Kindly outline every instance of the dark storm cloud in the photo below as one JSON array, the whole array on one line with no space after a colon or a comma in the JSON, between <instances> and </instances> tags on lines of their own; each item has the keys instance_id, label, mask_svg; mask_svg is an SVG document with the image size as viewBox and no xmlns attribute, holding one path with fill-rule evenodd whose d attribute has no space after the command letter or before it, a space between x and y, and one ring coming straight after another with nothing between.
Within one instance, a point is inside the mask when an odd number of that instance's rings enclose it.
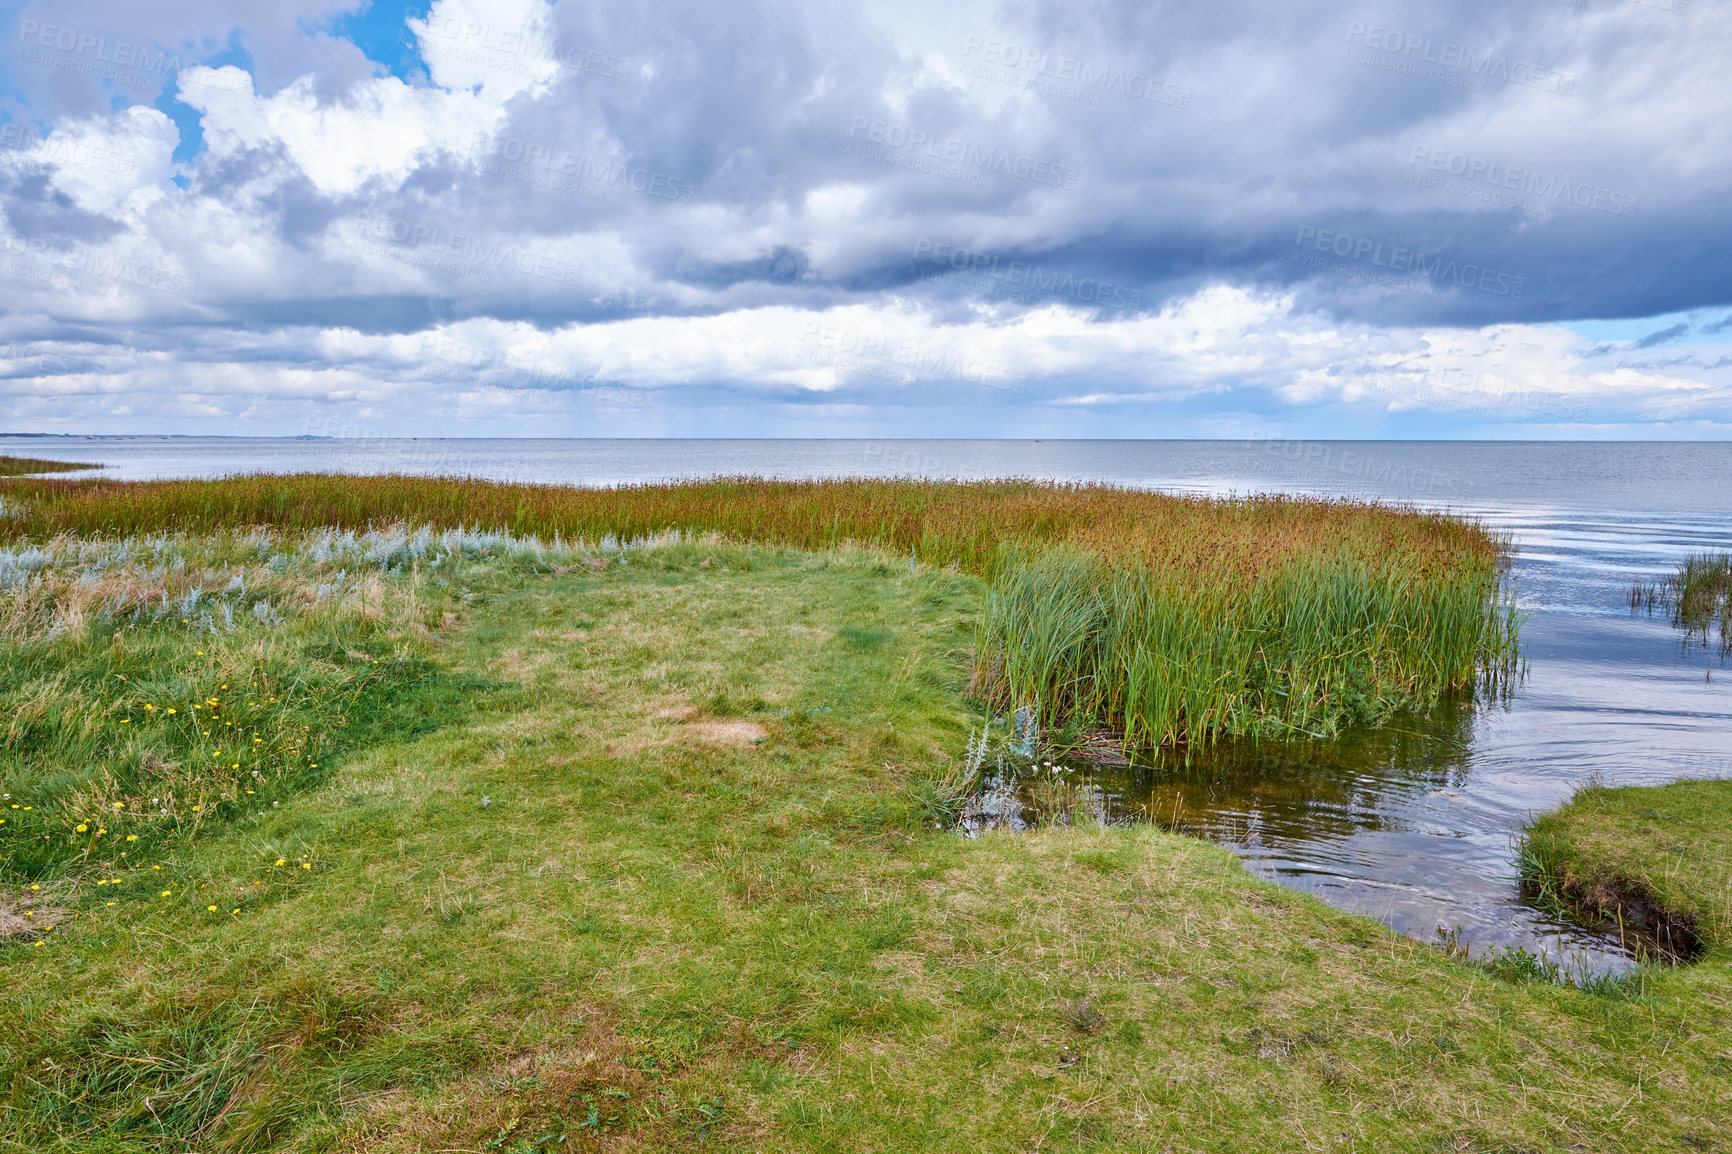
<instances>
[{"instance_id":1,"label":"dark storm cloud","mask_svg":"<svg viewBox=\"0 0 1732 1154\"><path fill-rule=\"evenodd\" d=\"M728 208L754 218L841 182L866 188L881 239L818 271L840 283L882 287L910 283L907 253L921 236L1089 270L1135 287L1151 306L1215 278L1295 289L1307 305L1384 323L1481 323L1657 313L1717 303L1731 296L1722 175L1686 177L1651 164L1671 126L1604 129L1607 107L1628 118L1677 98L1664 53L1706 64L1707 45L1726 43L1721 13L1678 14L1631 5L1602 14L1537 3L1465 5L1446 13L1418 6L1347 13L1327 4L1013 7L1023 33L982 24L929 47L964 68L965 85L910 87L921 62L888 32L832 10L769 4L681 11L562 5L555 15L562 36L630 62L639 74L623 83L568 69L544 100L515 99L495 143L536 156L489 209L538 230L557 220L607 220L647 250L696 241L675 213L655 214L654 197ZM656 191L615 203L576 204L530 191L535 165L581 173L636 170ZM713 285L716 261L655 257L649 264L688 284ZM1136 96L1156 80L1189 93L1185 108ZM1496 134L1475 125L1502 106L1517 110ZM473 181L453 190L473 203L489 198ZM1046 81L1099 102L1049 94ZM781 247L809 239L791 222Z\"/></svg>"},{"instance_id":2,"label":"dark storm cloud","mask_svg":"<svg viewBox=\"0 0 1732 1154\"><path fill-rule=\"evenodd\" d=\"M1067 349L1087 348L1089 327L1160 317L1224 286L1312 317L1377 328L1471 327L1666 315L1634 348L1713 337L1727 328L1671 316L1732 303L1730 15L1718 6L1473 0L1452 6L1254 0L871 6L756 0L726 6L519 1L369 9L370 43L398 45L377 61L340 33L355 0L91 2L72 10L27 3L13 25L0 114L21 125L80 125L93 141L0 155L4 217L14 234L111 244L197 279L196 304L90 281L75 295L25 283L38 331L123 315L141 347L249 362L251 334L279 341L272 358L294 364L289 332L343 329L381 338L483 320L545 334L607 322L710 318L742 310L922 307L934 325L1007 325L1028 312L1057 309L1083 318ZM134 189L66 159L117 147L114 109L156 103L181 117L180 165L139 146ZM853 358L814 385L810 360L765 386L864 403L893 394L901 370ZM1121 350L1092 363L1054 356L1049 379L1081 392L1146 371L1137 353ZM1274 355L1182 388L1287 387L1302 369ZM168 62L239 66L178 79ZM735 388L753 369L731 362L715 383ZM1351 371L1311 369L1313 381L1339 388ZM788 353L783 338L765 336L753 355ZM400 67L404 37L416 41L415 67Z\"/></svg>"}]
</instances>

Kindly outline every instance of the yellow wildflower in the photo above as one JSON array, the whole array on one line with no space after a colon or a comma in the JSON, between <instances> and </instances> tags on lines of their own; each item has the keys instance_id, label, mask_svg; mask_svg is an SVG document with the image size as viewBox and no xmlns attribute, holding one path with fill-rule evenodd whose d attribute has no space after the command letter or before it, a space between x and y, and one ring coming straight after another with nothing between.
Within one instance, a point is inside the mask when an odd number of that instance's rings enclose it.
<instances>
[{"instance_id":1,"label":"yellow wildflower","mask_svg":"<svg viewBox=\"0 0 1732 1154\"><path fill-rule=\"evenodd\" d=\"M128 834L125 840L129 842L135 841L138 839L138 835L134 834Z\"/></svg>"},{"instance_id":2,"label":"yellow wildflower","mask_svg":"<svg viewBox=\"0 0 1732 1154\"><path fill-rule=\"evenodd\" d=\"M76 827L76 832L86 832L89 827L85 824L81 823Z\"/></svg>"},{"instance_id":3,"label":"yellow wildflower","mask_svg":"<svg viewBox=\"0 0 1732 1154\"><path fill-rule=\"evenodd\" d=\"M210 905L206 907L208 912L216 912L217 908L215 905Z\"/></svg>"}]
</instances>

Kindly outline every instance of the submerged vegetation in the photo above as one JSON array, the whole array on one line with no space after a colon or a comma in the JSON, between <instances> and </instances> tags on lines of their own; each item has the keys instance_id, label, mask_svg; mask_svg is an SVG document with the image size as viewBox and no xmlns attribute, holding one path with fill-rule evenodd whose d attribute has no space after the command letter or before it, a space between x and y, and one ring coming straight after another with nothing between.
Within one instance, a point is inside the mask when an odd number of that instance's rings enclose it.
<instances>
[{"instance_id":1,"label":"submerged vegetation","mask_svg":"<svg viewBox=\"0 0 1732 1154\"><path fill-rule=\"evenodd\" d=\"M65 533L115 535L262 525L289 532L331 525L355 530L407 521L445 528L475 526L551 541L642 539L674 529L810 550L856 544L982 577L994 587L977 640L976 691L1002 708L1041 702L1050 715L1112 726L1130 744L1178 743L1270 733L1332 734L1345 724L1377 720L1398 707L1428 704L1442 693L1509 678L1515 664L1517 619L1501 585L1505 560L1499 539L1460 519L1403 508L1288 497L1209 499L1170 496L1105 486L1010 482L964 484L868 480L786 482L742 478L594 490L419 478L306 476L147 483L23 481L4 490L15 514L0 529L16 541Z\"/></svg>"},{"instance_id":2,"label":"submerged vegetation","mask_svg":"<svg viewBox=\"0 0 1732 1154\"><path fill-rule=\"evenodd\" d=\"M1650 614L1657 608L1670 613L1674 625L1685 631L1687 645L1696 644L1705 649L1716 648L1722 660L1732 654L1732 553L1701 553L1688 556L1673 574L1661 581L1636 581L1631 590L1632 611L1646 609ZM1718 630L1717 644L1714 634Z\"/></svg>"}]
</instances>

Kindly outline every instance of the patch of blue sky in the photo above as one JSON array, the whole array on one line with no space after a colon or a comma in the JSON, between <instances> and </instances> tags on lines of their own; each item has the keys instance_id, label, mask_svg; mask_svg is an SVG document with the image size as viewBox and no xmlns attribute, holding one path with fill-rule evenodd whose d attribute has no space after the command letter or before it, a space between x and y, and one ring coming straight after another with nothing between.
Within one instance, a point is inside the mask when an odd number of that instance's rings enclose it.
<instances>
[{"instance_id":1,"label":"patch of blue sky","mask_svg":"<svg viewBox=\"0 0 1732 1154\"><path fill-rule=\"evenodd\" d=\"M418 42L406 23L410 18L425 19L431 7L431 0L365 0L356 10L338 17L327 30L330 34L350 40L370 59L394 76L409 83L426 83L427 69Z\"/></svg>"},{"instance_id":2,"label":"patch of blue sky","mask_svg":"<svg viewBox=\"0 0 1732 1154\"><path fill-rule=\"evenodd\" d=\"M190 164L204 151L204 138L198 111L180 100L178 77L170 77L153 105L174 121L179 133L179 142L171 157L177 163ZM220 51L184 61L187 66L197 63L213 68L235 66L251 74L254 70L254 56L241 44L238 29L231 33L228 41ZM175 182L185 188L188 181L183 177L177 177Z\"/></svg>"}]
</instances>

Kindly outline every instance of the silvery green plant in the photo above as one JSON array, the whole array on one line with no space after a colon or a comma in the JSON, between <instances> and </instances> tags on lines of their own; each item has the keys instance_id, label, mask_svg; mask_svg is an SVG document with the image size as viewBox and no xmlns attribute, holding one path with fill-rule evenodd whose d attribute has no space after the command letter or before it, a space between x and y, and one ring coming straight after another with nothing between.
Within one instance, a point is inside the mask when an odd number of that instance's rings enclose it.
<instances>
[{"instance_id":1,"label":"silvery green plant","mask_svg":"<svg viewBox=\"0 0 1732 1154\"><path fill-rule=\"evenodd\" d=\"M1033 703L1017 707L1013 715L1011 736L1009 740L1010 751L1019 757L1032 760L1038 748L1039 736L1039 702L1037 698Z\"/></svg>"}]
</instances>

